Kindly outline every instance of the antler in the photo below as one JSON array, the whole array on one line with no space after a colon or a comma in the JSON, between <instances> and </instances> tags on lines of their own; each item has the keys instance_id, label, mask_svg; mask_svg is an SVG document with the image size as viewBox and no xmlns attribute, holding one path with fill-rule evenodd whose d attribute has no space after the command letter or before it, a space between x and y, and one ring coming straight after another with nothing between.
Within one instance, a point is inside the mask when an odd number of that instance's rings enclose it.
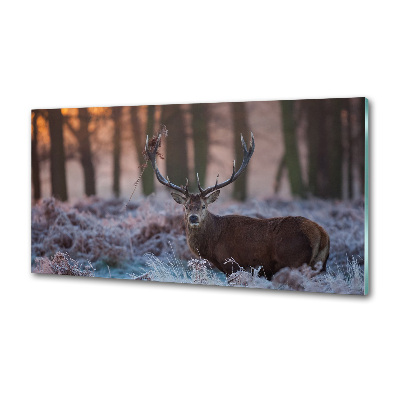
<instances>
[{"instance_id":1,"label":"antler","mask_svg":"<svg viewBox=\"0 0 400 400\"><path fill-rule=\"evenodd\" d=\"M158 168L156 163L156 159L157 151L161 141L161 133L157 136L156 144L151 152L148 145L148 137L147 135L145 149L148 157L152 165L154 171L159 182L164 185L181 193L188 198L189 193L188 190L188 179L186 179L186 185L181 187L174 184L170 182L169 178L165 179L160 172Z\"/></svg>"},{"instance_id":2,"label":"antler","mask_svg":"<svg viewBox=\"0 0 400 400\"><path fill-rule=\"evenodd\" d=\"M254 152L255 146L254 137L252 132L251 135L251 143L248 151L242 135L241 136L241 141L244 155L243 160L241 166L237 172L235 170L235 161L233 161L233 171L231 177L227 180L219 184L218 183L218 175L215 185L207 188L203 190L200 184L199 176L197 173L197 181L201 196L204 197L211 193L224 187L235 181L243 172L247 166Z\"/></svg>"}]
</instances>

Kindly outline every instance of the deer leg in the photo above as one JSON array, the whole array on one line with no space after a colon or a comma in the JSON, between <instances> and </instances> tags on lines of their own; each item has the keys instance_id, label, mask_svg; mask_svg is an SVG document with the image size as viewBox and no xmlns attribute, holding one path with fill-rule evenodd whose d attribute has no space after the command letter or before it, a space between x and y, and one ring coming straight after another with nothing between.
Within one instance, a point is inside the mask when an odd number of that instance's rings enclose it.
<instances>
[{"instance_id":1,"label":"deer leg","mask_svg":"<svg viewBox=\"0 0 400 400\"><path fill-rule=\"evenodd\" d=\"M263 267L260 271L259 274L260 277L264 277L268 280L271 280L273 276L277 271L276 270L276 263L271 263L268 268Z\"/></svg>"}]
</instances>

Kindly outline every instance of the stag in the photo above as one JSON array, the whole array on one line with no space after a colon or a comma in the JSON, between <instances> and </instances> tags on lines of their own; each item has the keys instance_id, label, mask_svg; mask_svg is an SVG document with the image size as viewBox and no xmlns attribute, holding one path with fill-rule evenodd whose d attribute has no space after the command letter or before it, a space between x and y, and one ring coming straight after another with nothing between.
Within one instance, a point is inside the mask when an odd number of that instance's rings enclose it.
<instances>
[{"instance_id":1,"label":"stag","mask_svg":"<svg viewBox=\"0 0 400 400\"><path fill-rule=\"evenodd\" d=\"M157 167L156 158L157 152L161 139L159 135L154 146L150 150L147 137L145 149L158 181L172 190L171 195L176 202L183 205L185 213L184 218L188 246L195 255L206 259L221 271L228 275L238 270L239 266L247 270L260 266L259 274L271 279L274 274L284 267L298 268L304 264L314 267L317 262L323 263L321 271L325 270L329 254L330 242L328 234L320 225L306 218L299 216L292 216L262 219L236 215L218 216L208 211L208 206L217 200L221 189L235 181L245 170L254 152L255 146L254 137L251 133L251 143L248 150L242 135L241 140L243 151L243 161L237 172L234 160L232 175L225 181L218 184L218 177L215 184L203 190L200 184L199 177L197 173L197 182L199 193L189 193L187 179L185 186L179 186L172 183L168 177L164 178Z\"/></svg>"}]
</instances>

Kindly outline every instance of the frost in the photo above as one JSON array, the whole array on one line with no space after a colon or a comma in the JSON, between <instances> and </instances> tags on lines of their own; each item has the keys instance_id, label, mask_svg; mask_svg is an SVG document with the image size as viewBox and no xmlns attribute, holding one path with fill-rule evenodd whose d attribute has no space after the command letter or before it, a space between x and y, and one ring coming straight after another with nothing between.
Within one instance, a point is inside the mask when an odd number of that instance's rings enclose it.
<instances>
[{"instance_id":1,"label":"frost","mask_svg":"<svg viewBox=\"0 0 400 400\"><path fill-rule=\"evenodd\" d=\"M42 258L37 258L35 261L35 267L33 272L43 274L70 275L75 276L79 276L94 277L94 269L90 262L87 263L87 265L83 265L79 264L76 260L74 260L65 253L58 252L50 259L46 257Z\"/></svg>"},{"instance_id":2,"label":"frost","mask_svg":"<svg viewBox=\"0 0 400 400\"><path fill-rule=\"evenodd\" d=\"M140 275L132 274L130 275L132 279L139 280L145 280L161 282L187 283L209 285L226 286L225 280L217 276L216 272L211 268L211 264L206 260L202 259L192 259L186 264L181 260L177 259L174 252L165 259L161 259L150 253L146 255L147 257L146 266L149 270L145 273Z\"/></svg>"},{"instance_id":3,"label":"frost","mask_svg":"<svg viewBox=\"0 0 400 400\"><path fill-rule=\"evenodd\" d=\"M85 276L121 277L164 282L173 282L305 291L358 294L364 291L363 265L364 247L364 205L362 201L345 202L314 199L310 200L284 201L276 199L257 200L253 199L243 203L220 199L210 207L210 211L218 215L236 214L259 218L267 218L291 215L301 215L314 221L323 226L330 236L331 246L326 273L318 274L316 269L305 266L297 270L282 269L270 281L258 276L258 270L246 271L241 268L227 278L204 260L195 258L188 248L184 229L182 207L173 202L167 193L158 193L140 201L130 202L126 208L123 200L107 200L91 197L72 204L61 203L52 198L44 199L32 207L32 272L72 274L87 271L80 265L93 265L91 273Z\"/></svg>"}]
</instances>

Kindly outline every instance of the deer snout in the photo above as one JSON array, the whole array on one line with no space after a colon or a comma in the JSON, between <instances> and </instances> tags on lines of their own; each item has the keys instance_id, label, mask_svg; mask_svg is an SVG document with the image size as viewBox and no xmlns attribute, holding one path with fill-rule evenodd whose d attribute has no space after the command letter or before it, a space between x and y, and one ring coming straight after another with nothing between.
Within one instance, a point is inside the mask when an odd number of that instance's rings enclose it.
<instances>
[{"instance_id":1,"label":"deer snout","mask_svg":"<svg viewBox=\"0 0 400 400\"><path fill-rule=\"evenodd\" d=\"M189 217L189 221L191 224L195 224L199 223L199 217L196 215L190 215Z\"/></svg>"}]
</instances>

